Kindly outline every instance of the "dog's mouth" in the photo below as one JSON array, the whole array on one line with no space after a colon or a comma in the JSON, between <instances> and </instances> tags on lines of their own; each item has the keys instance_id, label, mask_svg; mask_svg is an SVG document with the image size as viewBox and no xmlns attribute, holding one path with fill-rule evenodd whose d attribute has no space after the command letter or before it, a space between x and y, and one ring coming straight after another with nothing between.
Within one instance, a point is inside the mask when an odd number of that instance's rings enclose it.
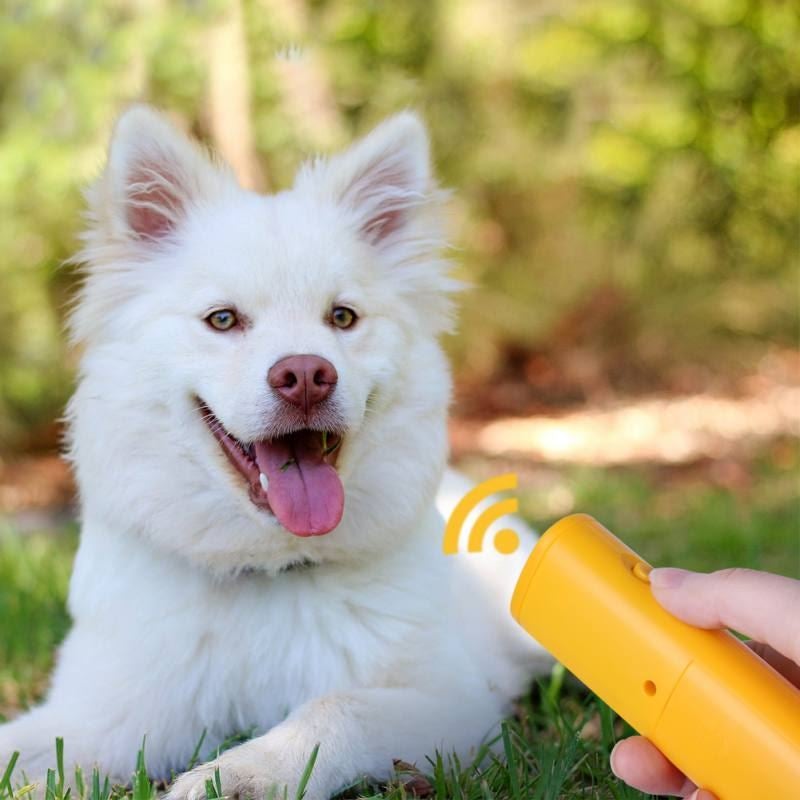
<instances>
[{"instance_id":1,"label":"dog's mouth","mask_svg":"<svg viewBox=\"0 0 800 800\"><path fill-rule=\"evenodd\" d=\"M199 401L199 409L204 421L234 468L242 475L248 486L250 500L260 509L271 512L285 529L298 536L306 537L327 534L341 522L344 505L344 490L335 466L342 441L341 434L325 430L299 429L287 434L249 443L242 442L229 433L205 403Z\"/></svg>"}]
</instances>

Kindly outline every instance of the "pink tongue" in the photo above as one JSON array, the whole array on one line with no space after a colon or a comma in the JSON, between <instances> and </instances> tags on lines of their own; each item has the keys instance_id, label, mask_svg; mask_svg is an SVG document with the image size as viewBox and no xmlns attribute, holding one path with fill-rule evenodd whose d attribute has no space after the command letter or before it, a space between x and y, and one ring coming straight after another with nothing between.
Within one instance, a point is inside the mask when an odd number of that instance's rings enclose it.
<instances>
[{"instance_id":1,"label":"pink tongue","mask_svg":"<svg viewBox=\"0 0 800 800\"><path fill-rule=\"evenodd\" d=\"M257 442L255 446L256 464L269 480L267 496L270 508L284 528L299 536L310 536L326 534L335 528L341 520L344 506L344 491L338 475L333 466L324 462L322 455L322 438L320 433L308 431L267 442Z\"/></svg>"}]
</instances>

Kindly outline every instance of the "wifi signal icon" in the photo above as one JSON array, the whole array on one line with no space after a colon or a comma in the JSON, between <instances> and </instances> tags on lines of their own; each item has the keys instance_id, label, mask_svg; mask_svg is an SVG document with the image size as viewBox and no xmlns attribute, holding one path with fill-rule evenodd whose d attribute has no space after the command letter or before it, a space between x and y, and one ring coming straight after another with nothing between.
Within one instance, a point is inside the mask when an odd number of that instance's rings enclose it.
<instances>
[{"instance_id":1,"label":"wifi signal icon","mask_svg":"<svg viewBox=\"0 0 800 800\"><path fill-rule=\"evenodd\" d=\"M446 525L443 542L443 550L446 555L458 553L459 538L467 516L483 501L494 493L517 489L518 481L516 473L508 473L485 481L472 489L459 501L449 518ZM515 497L495 501L479 514L469 534L467 546L468 552L481 552L486 533L491 524L501 517L518 511L519 503ZM516 532L507 528L496 532L494 539L494 548L502 554L512 554L519 545L519 538Z\"/></svg>"}]
</instances>

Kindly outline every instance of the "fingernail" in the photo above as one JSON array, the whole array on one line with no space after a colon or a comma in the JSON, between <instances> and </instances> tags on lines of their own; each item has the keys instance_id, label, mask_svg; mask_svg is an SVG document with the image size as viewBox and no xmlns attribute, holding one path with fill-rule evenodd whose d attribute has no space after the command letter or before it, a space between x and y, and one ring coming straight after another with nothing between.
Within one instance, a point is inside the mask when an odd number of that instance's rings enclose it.
<instances>
[{"instance_id":1,"label":"fingernail","mask_svg":"<svg viewBox=\"0 0 800 800\"><path fill-rule=\"evenodd\" d=\"M650 572L649 579L651 586L660 589L671 589L679 587L690 573L686 570L675 568L657 568Z\"/></svg>"},{"instance_id":2,"label":"fingernail","mask_svg":"<svg viewBox=\"0 0 800 800\"><path fill-rule=\"evenodd\" d=\"M715 796L706 790L702 789L697 789L693 794L689 796L688 800L716 800Z\"/></svg>"}]
</instances>

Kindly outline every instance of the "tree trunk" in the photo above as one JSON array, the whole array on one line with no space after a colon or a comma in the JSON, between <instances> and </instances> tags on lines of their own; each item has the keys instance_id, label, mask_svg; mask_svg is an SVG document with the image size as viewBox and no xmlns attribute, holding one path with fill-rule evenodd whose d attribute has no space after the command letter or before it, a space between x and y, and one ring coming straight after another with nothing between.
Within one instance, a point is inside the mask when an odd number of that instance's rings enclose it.
<instances>
[{"instance_id":1,"label":"tree trunk","mask_svg":"<svg viewBox=\"0 0 800 800\"><path fill-rule=\"evenodd\" d=\"M212 139L217 150L233 169L241 184L246 188L263 191L268 189L267 175L257 157L252 120L249 63L241 0L229 0L226 11L209 32L209 77L207 102L209 127Z\"/></svg>"}]
</instances>

